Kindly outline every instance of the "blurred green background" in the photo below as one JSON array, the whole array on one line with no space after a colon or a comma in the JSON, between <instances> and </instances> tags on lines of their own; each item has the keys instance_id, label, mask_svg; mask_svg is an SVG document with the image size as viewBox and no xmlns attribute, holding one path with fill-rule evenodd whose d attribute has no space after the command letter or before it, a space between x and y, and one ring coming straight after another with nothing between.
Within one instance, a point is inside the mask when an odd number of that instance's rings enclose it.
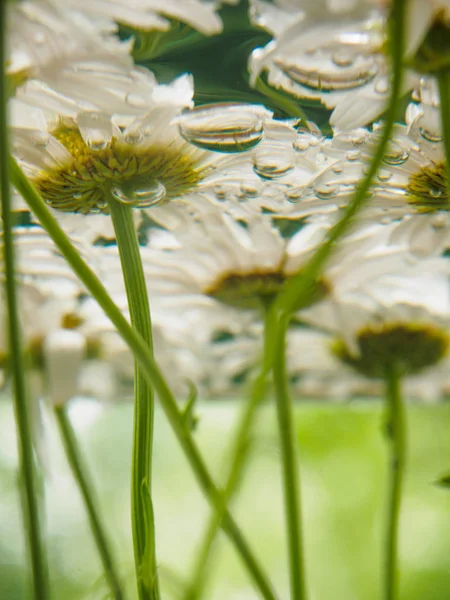
<instances>
[{"instance_id":1,"label":"blurred green background","mask_svg":"<svg viewBox=\"0 0 450 600\"><path fill-rule=\"evenodd\" d=\"M381 549L386 477L386 459L382 408L379 402L358 400L348 404L303 403L296 405L308 578L311 600L380 600ZM450 467L450 405L428 405L410 405L408 412L409 436L409 460L401 527L401 600L448 600L450 596L450 494L432 483ZM100 600L109 597L76 488L69 473L54 424L48 413L43 416L46 442L40 450L45 460L48 543L50 550L53 597L57 600ZM177 599L193 563L193 557L209 511L161 412L156 417L154 484L158 559L164 599ZM132 405L125 404L102 407L87 400L73 404L71 414L84 454L95 481L123 577L129 584L130 598L134 598L129 525L129 477L131 446ZM273 408L269 403L260 413L247 475L233 507L239 521L276 586L280 600L288 598L288 586L278 447ZM16 482L16 446L10 401L4 397L0 405L0 599L25 600L29 599L19 499ZM219 474L239 406L234 400L199 405L200 422L195 435L211 467ZM216 557L205 597L209 600L250 600L258 597L227 540L221 534L215 547Z\"/></svg>"}]
</instances>

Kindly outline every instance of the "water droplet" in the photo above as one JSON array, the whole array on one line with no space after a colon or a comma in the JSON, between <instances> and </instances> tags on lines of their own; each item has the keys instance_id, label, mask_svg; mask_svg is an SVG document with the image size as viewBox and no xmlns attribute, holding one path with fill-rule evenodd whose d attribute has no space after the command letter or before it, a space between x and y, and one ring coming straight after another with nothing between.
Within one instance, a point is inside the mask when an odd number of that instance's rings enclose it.
<instances>
[{"instance_id":1,"label":"water droplet","mask_svg":"<svg viewBox=\"0 0 450 600\"><path fill-rule=\"evenodd\" d=\"M385 169L380 169L377 175L378 180L381 182L388 182L392 177L392 172Z\"/></svg>"},{"instance_id":2,"label":"water droplet","mask_svg":"<svg viewBox=\"0 0 450 600\"><path fill-rule=\"evenodd\" d=\"M248 184L241 184L241 191L245 196L250 197L257 197L259 193L258 189L255 187Z\"/></svg>"},{"instance_id":3,"label":"water droplet","mask_svg":"<svg viewBox=\"0 0 450 600\"><path fill-rule=\"evenodd\" d=\"M340 67L340 69L330 68L312 68L309 60L300 65L300 58L294 64L291 56L287 61L281 58L275 59L275 63L286 76L290 78L293 82L315 90L331 91L338 90L351 90L365 85L369 82L377 75L378 67L375 61L372 57L366 57L363 64L360 60L356 66L353 59L349 62L349 58L344 58L349 64L343 64L343 60L339 65L333 60L334 64Z\"/></svg>"},{"instance_id":4,"label":"water droplet","mask_svg":"<svg viewBox=\"0 0 450 600\"><path fill-rule=\"evenodd\" d=\"M388 80L386 77L382 77L378 79L377 79L374 84L374 88L376 92L381 94L385 94L388 92L389 86Z\"/></svg>"},{"instance_id":5,"label":"water droplet","mask_svg":"<svg viewBox=\"0 0 450 600\"><path fill-rule=\"evenodd\" d=\"M112 188L111 193L116 200L123 204L138 208L145 208L158 205L164 202L166 195L166 188L162 183L156 180L151 180L144 185L128 184L119 186L117 185Z\"/></svg>"},{"instance_id":6,"label":"water droplet","mask_svg":"<svg viewBox=\"0 0 450 600\"><path fill-rule=\"evenodd\" d=\"M50 138L49 134L45 131L37 131L32 134L31 140L32 144L37 147L42 148L46 147L48 145Z\"/></svg>"},{"instance_id":7,"label":"water droplet","mask_svg":"<svg viewBox=\"0 0 450 600\"><path fill-rule=\"evenodd\" d=\"M183 138L190 143L201 148L213 151L228 153L235 153L242 152L254 147L262 140L264 135L263 124L263 116L269 114L267 110L260 106L225 104L214 105L198 107L178 118L179 131Z\"/></svg>"},{"instance_id":8,"label":"water droplet","mask_svg":"<svg viewBox=\"0 0 450 600\"><path fill-rule=\"evenodd\" d=\"M353 162L354 161L358 160L360 157L360 151L356 150L351 150L347 152L347 156L346 154L348 160Z\"/></svg>"},{"instance_id":9,"label":"water droplet","mask_svg":"<svg viewBox=\"0 0 450 600\"><path fill-rule=\"evenodd\" d=\"M149 103L140 95L135 93L128 93L125 98L126 103L130 106L134 108L144 109L149 107Z\"/></svg>"},{"instance_id":10,"label":"water droplet","mask_svg":"<svg viewBox=\"0 0 450 600\"><path fill-rule=\"evenodd\" d=\"M300 136L295 140L293 141L292 145L295 151L299 152L303 152L309 149L310 145L310 141L307 136Z\"/></svg>"},{"instance_id":11,"label":"water droplet","mask_svg":"<svg viewBox=\"0 0 450 600\"><path fill-rule=\"evenodd\" d=\"M337 164L333 164L331 168L334 173L336 174L340 174L343 172L343 168L342 164L341 164L335 163Z\"/></svg>"},{"instance_id":12,"label":"water droplet","mask_svg":"<svg viewBox=\"0 0 450 600\"><path fill-rule=\"evenodd\" d=\"M288 201L292 203L296 203L297 202L301 199L304 194L305 190L302 188L295 188L288 190L285 192L285 196Z\"/></svg>"},{"instance_id":13,"label":"water droplet","mask_svg":"<svg viewBox=\"0 0 450 600\"><path fill-rule=\"evenodd\" d=\"M88 111L85 111L78 114L77 121L80 133L84 141L92 150L97 151L105 149L109 144L112 138L113 132L113 126L110 117L104 113Z\"/></svg>"},{"instance_id":14,"label":"water droplet","mask_svg":"<svg viewBox=\"0 0 450 600\"><path fill-rule=\"evenodd\" d=\"M294 168L293 162L286 157L272 157L270 155L262 157L256 157L253 169L255 173L264 179L276 179L282 177Z\"/></svg>"},{"instance_id":15,"label":"water droplet","mask_svg":"<svg viewBox=\"0 0 450 600\"><path fill-rule=\"evenodd\" d=\"M439 198L443 195L443 191L442 188L436 187L430 187L429 190L430 195L434 198Z\"/></svg>"},{"instance_id":16,"label":"water droplet","mask_svg":"<svg viewBox=\"0 0 450 600\"><path fill-rule=\"evenodd\" d=\"M334 184L328 183L324 183L313 186L316 196L322 199L327 199L332 197L336 194L338 187Z\"/></svg>"},{"instance_id":17,"label":"water droplet","mask_svg":"<svg viewBox=\"0 0 450 600\"><path fill-rule=\"evenodd\" d=\"M384 162L391 165L400 165L404 163L408 160L409 156L409 152L406 150L399 149L397 150L392 150L386 154L384 158Z\"/></svg>"},{"instance_id":18,"label":"water droplet","mask_svg":"<svg viewBox=\"0 0 450 600\"><path fill-rule=\"evenodd\" d=\"M129 130L127 129L124 134L124 138L125 142L131 145L137 145L141 143L143 139L143 133L141 130L137 129L133 130Z\"/></svg>"},{"instance_id":19,"label":"water droplet","mask_svg":"<svg viewBox=\"0 0 450 600\"><path fill-rule=\"evenodd\" d=\"M443 141L443 137L438 133L432 132L427 129L420 127L419 130L421 136L427 141L433 143L439 143Z\"/></svg>"},{"instance_id":20,"label":"water droplet","mask_svg":"<svg viewBox=\"0 0 450 600\"><path fill-rule=\"evenodd\" d=\"M354 64L355 57L343 50L335 52L332 56L332 61L336 66L341 67L348 67Z\"/></svg>"}]
</instances>

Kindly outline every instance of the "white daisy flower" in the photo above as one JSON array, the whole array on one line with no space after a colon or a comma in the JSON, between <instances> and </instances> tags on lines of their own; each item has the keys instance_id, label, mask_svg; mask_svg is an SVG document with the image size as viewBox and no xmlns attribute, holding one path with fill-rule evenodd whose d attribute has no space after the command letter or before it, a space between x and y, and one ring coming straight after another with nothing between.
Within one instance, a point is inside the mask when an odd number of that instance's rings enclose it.
<instances>
[{"instance_id":1,"label":"white daisy flower","mask_svg":"<svg viewBox=\"0 0 450 600\"><path fill-rule=\"evenodd\" d=\"M385 37L385 17L380 4L377 8L368 6L364 3L346 2L339 3L315 2L302 11L299 7L295 16L295 3L279 3L275 6L256 0L252 5L255 23L268 26L276 37L264 48L258 48L252 53L249 64L252 82L265 70L270 84L300 98L320 100L326 107L334 109L329 123L341 130L347 130L364 125L372 121L384 111L389 94L389 79L388 64L384 53ZM412 84L408 80L405 90Z\"/></svg>"},{"instance_id":2,"label":"white daisy flower","mask_svg":"<svg viewBox=\"0 0 450 600\"><path fill-rule=\"evenodd\" d=\"M86 14L95 18L111 19L120 24L134 28L140 31L146 32L155 30L166 31L171 27L170 19L180 21L207 35L218 34L222 29L222 23L220 17L215 11L220 6L220 2L211 2L207 0L99 0L65 0L68 6L82 11ZM52 0L56 4L57 0Z\"/></svg>"},{"instance_id":3,"label":"white daisy flower","mask_svg":"<svg viewBox=\"0 0 450 600\"><path fill-rule=\"evenodd\" d=\"M191 328L199 339L206 341L219 332L227 331L236 334L244 332L254 322L255 312L267 301L275 297L293 274L298 272L317 249L329 230L330 224L322 221L306 224L291 238L283 237L273 220L266 215L256 215L246 220L237 220L229 214L214 208L205 201L205 210L198 216L193 215L172 222L174 228L172 233L150 231L148 248L143 249L144 267L153 304L158 303L170 311L172 321ZM353 232L340 245L329 261L315 291L314 302L327 295L338 296L345 290L359 286L368 278L372 278L396 266L400 268L411 260L407 246L386 244L394 227L374 225ZM158 219L167 226L170 220L159 214Z\"/></svg>"},{"instance_id":4,"label":"white daisy flower","mask_svg":"<svg viewBox=\"0 0 450 600\"><path fill-rule=\"evenodd\" d=\"M6 66L6 73L16 85L31 77L44 77L55 70L62 69L66 62L94 56L99 60L106 58L131 67L130 43L121 41L113 35L118 27L111 19L95 19L80 11L78 4L71 7L47 0L29 0L8 4L7 19L8 60Z\"/></svg>"},{"instance_id":5,"label":"white daisy flower","mask_svg":"<svg viewBox=\"0 0 450 600\"><path fill-rule=\"evenodd\" d=\"M377 220L384 224L399 218L403 220L393 232L393 242L409 243L412 252L419 256L439 253L445 250L449 243L449 211L448 188L442 139L431 127L430 118L423 119L422 104L408 108L409 125L396 125L392 140L372 185L369 198L357 221L370 223ZM352 198L356 187L367 172L380 136L380 130L377 125L372 132L362 129L335 135L328 151L330 162L307 187L300 190L298 213L294 206L289 216L303 215L303 202L314 203L316 198L327 194L330 203L343 209Z\"/></svg>"},{"instance_id":6,"label":"white daisy flower","mask_svg":"<svg viewBox=\"0 0 450 600\"><path fill-rule=\"evenodd\" d=\"M160 85L147 69L124 70L112 64L80 61L56 73L53 81L30 81L20 88L11 103L13 150L21 165L48 204L56 209L67 212L107 212L105 189L119 201L136 207L147 207L159 204L205 185L211 185L220 174L220 167L247 160L240 141L246 135L248 119L258 126L269 113L263 107L237 108L233 106L181 115L182 109L192 106L193 87L191 75L183 75L167 85ZM234 146L225 153L216 151L218 136L223 146L229 138ZM223 130L225 120L230 125Z\"/></svg>"},{"instance_id":7,"label":"white daisy flower","mask_svg":"<svg viewBox=\"0 0 450 600\"><path fill-rule=\"evenodd\" d=\"M421 267L388 274L369 283L357 292L343 295L333 306L325 301L305 311L302 315L305 321L334 334L339 339L334 346L334 352L339 358L365 376L371 378L384 378L387 367L394 361L405 375L414 375L438 363L447 353L449 338L450 310L450 291L448 283L449 264L447 259L422 260Z\"/></svg>"}]
</instances>

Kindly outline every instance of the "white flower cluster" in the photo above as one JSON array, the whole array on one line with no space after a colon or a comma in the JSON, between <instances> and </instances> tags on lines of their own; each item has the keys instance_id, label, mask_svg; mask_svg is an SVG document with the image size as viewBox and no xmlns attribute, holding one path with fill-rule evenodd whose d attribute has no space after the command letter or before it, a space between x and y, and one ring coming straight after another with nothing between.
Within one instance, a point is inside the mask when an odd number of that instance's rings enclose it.
<instances>
[{"instance_id":1,"label":"white flower cluster","mask_svg":"<svg viewBox=\"0 0 450 600\"><path fill-rule=\"evenodd\" d=\"M249 57L250 81L266 75L269 83L300 99L319 100L332 111L332 134L324 135L316 124L298 117L279 119L264 104L227 103L194 107L194 78L188 73L162 85L148 68L134 64L131 55L132 43L118 40L117 24L144 30L165 31L173 18L212 36L222 30L216 3L199 0L70 1L32 0L10 6L10 74L17 88L9 104L13 155L126 315L125 291L105 194L134 208L152 310L157 359L178 395L186 395L190 380L204 396L236 394L254 373L262 351L262 310L308 262L342 214L367 169L380 135L380 123L373 123L385 110L390 76L385 55L385 17L378 2L314 2L314 9L299 10L297 2L250 1L250 15L255 24L270 31L274 39ZM328 261L307 306L299 306L288 335L289 374L297 394L338 398L379 392L378 378L390 353L404 353L405 373L411 374L410 393L432 400L450 392L446 355L450 314L449 263L450 200L439 114L439 95L430 77L411 73L406 84L414 93L370 191L368 203ZM81 288L17 194L15 205L23 221L17 233L25 337L38 369L45 363L54 402L63 402L72 395L121 396L132 388L133 368L130 353L90 296ZM440 9L431 2L412 2L408 52L412 54ZM7 353L2 339L3 364L7 364Z\"/></svg>"}]
</instances>

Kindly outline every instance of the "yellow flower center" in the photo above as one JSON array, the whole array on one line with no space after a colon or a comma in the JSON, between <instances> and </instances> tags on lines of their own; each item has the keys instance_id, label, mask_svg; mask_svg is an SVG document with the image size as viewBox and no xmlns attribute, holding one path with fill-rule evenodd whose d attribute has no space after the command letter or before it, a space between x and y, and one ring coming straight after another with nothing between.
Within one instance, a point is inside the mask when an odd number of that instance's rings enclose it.
<instances>
[{"instance_id":1,"label":"yellow flower center","mask_svg":"<svg viewBox=\"0 0 450 600\"><path fill-rule=\"evenodd\" d=\"M421 213L433 212L440 210L450 210L448 184L445 164L442 162L423 167L411 176L407 185L406 190L408 194L407 200L412 205Z\"/></svg>"},{"instance_id":2,"label":"yellow flower center","mask_svg":"<svg viewBox=\"0 0 450 600\"><path fill-rule=\"evenodd\" d=\"M212 167L198 163L198 149L192 148L183 152L170 147L148 146L137 144L133 146L118 142L114 136L105 147L94 149L85 143L78 129L63 126L51 133L69 151L73 158L72 162L42 174L35 183L46 202L54 208L67 212L79 212L85 214L92 212L108 212L106 194L110 193L118 199L129 204L141 207L155 205L192 190L205 176Z\"/></svg>"},{"instance_id":3,"label":"yellow flower center","mask_svg":"<svg viewBox=\"0 0 450 600\"><path fill-rule=\"evenodd\" d=\"M242 309L258 309L264 304L273 300L282 289L289 277L281 271L277 270L261 270L248 273L229 273L223 276L208 288L205 293L210 296L230 306ZM312 297L308 305L312 305L322 299L328 293L328 286L324 281L320 281L316 286Z\"/></svg>"},{"instance_id":4,"label":"yellow flower center","mask_svg":"<svg viewBox=\"0 0 450 600\"><path fill-rule=\"evenodd\" d=\"M395 363L403 375L410 374L415 374L426 368L434 365L442 359L446 353L449 345L449 339L446 333L437 327L428 325L400 324L372 326L360 331L357 337L359 352L358 356L351 355L343 340L337 340L332 347L334 354L345 363L367 377L372 378L384 378L388 367Z\"/></svg>"}]
</instances>

